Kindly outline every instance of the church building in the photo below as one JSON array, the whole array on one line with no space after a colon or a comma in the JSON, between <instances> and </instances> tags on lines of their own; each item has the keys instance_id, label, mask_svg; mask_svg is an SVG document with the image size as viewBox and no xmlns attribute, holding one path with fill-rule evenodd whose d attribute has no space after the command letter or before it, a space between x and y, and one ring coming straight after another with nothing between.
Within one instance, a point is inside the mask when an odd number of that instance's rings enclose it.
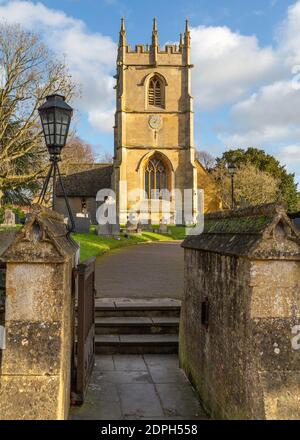
<instances>
[{"instance_id":1,"label":"church building","mask_svg":"<svg viewBox=\"0 0 300 440\"><path fill-rule=\"evenodd\" d=\"M200 208L207 212L220 209L220 202L211 179L199 161L195 159L193 98L191 88L191 43L190 32L187 20L184 35L180 35L179 45L170 44L160 48L156 19L154 19L151 45L136 45L134 49L128 45L124 19L122 19L117 56L116 93L116 105L114 135L114 156L113 167L107 165L111 171L111 188L115 191L117 211L120 223L126 223L129 211L133 209L142 217L148 211L153 224L164 220L172 224L176 219L176 210L183 210L188 206L194 219ZM96 209L95 186L91 182L91 194L88 193L88 173L85 169L83 174L85 181L84 185L80 185L80 173L77 173L77 188L72 193L71 204L75 210L80 209L80 198L89 199L92 218ZM200 207L197 189L204 190ZM74 177L66 176L65 181L66 188ZM90 172L94 179L97 168ZM98 190L103 188L98 179ZM81 187L86 189L85 194L81 194ZM58 200L61 195L58 188ZM184 223L184 215L180 223Z\"/></svg>"},{"instance_id":2,"label":"church building","mask_svg":"<svg viewBox=\"0 0 300 440\"><path fill-rule=\"evenodd\" d=\"M133 50L127 43L124 19L122 19L119 41L117 65L116 105L113 186L117 195L117 203L121 223L125 221L128 209L141 205L141 212L147 210L147 206L155 212L150 212L152 222L159 223L164 215L164 209L159 201L167 192L170 203L170 222L174 221L178 207L175 200L174 190L178 191L181 195L179 202L185 205L185 193L188 198L194 219L199 208L197 198L197 189L204 189L204 202L205 198L204 177L206 173L199 162L195 160L193 99L191 89L191 40L187 20L184 36L180 35L180 43L160 47L156 19L154 19L151 46L137 45ZM219 209L219 201L215 198L209 210ZM151 198L157 198L157 204L146 202Z\"/></svg>"}]
</instances>

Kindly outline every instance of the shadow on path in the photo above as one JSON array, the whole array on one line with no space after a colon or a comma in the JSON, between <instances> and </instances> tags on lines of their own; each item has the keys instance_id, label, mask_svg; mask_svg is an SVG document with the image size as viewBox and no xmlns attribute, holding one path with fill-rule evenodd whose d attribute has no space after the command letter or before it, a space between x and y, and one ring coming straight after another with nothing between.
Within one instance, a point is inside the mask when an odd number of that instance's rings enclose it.
<instances>
[{"instance_id":1,"label":"shadow on path","mask_svg":"<svg viewBox=\"0 0 300 440\"><path fill-rule=\"evenodd\" d=\"M183 250L178 242L172 243L149 243L115 250L98 258L96 266L96 281L97 297L108 298L171 298L181 299L183 292Z\"/></svg>"},{"instance_id":2,"label":"shadow on path","mask_svg":"<svg viewBox=\"0 0 300 440\"><path fill-rule=\"evenodd\" d=\"M194 390L184 374L179 368L177 355L127 355L97 356L95 366L84 405L72 408L70 419L110 420L167 419L172 420L183 419L192 420L208 418L202 407Z\"/></svg>"}]
</instances>

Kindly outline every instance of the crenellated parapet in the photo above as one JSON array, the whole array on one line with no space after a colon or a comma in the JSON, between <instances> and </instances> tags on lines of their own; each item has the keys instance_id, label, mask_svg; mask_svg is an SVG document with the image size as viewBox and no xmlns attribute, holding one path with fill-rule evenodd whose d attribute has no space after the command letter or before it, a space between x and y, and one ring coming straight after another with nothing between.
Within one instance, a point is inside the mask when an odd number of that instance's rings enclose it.
<instances>
[{"instance_id":1,"label":"crenellated parapet","mask_svg":"<svg viewBox=\"0 0 300 440\"><path fill-rule=\"evenodd\" d=\"M150 54L153 49L152 50L152 45L137 44L133 49L131 45L127 45L126 48L126 53L146 53ZM162 49L159 45L158 50L158 54L163 53L161 54L172 53L182 53L182 48L180 45L176 44L166 44Z\"/></svg>"},{"instance_id":2,"label":"crenellated parapet","mask_svg":"<svg viewBox=\"0 0 300 440\"><path fill-rule=\"evenodd\" d=\"M164 46L160 46L156 20L154 17L151 44L137 44L134 46L127 44L127 40L124 17L122 19L119 39L118 58L118 65L123 64L137 64L137 56L144 55L146 56L142 60L142 64L154 65L155 66L168 64L171 65L179 65L191 67L190 62L190 33L188 25L188 20L186 20L186 26L184 34L180 34L179 43L167 44ZM173 54L174 58L170 58Z\"/></svg>"}]
</instances>

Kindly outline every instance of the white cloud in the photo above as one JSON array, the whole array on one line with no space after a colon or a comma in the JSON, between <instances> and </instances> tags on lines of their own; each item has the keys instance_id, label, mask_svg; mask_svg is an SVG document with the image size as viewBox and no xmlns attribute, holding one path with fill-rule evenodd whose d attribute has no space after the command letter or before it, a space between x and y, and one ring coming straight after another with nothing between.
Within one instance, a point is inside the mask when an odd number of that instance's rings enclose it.
<instances>
[{"instance_id":1,"label":"white cloud","mask_svg":"<svg viewBox=\"0 0 300 440\"><path fill-rule=\"evenodd\" d=\"M79 110L87 113L88 119L93 127L101 131L111 131L113 123L114 93L113 87L114 83L113 74L115 66L116 45L111 38L98 33L89 33L83 21L67 16L64 12L51 9L40 3L34 3L30 1L18 1L8 2L0 7L0 17L8 22L19 22L25 29L39 31L50 48L59 56L64 55L73 77L81 86L81 96L75 104ZM105 117L94 116L104 113Z\"/></svg>"},{"instance_id":2,"label":"white cloud","mask_svg":"<svg viewBox=\"0 0 300 440\"><path fill-rule=\"evenodd\" d=\"M284 147L283 147L281 151L279 152L278 156L283 163L288 164L300 164L300 145L288 145Z\"/></svg>"},{"instance_id":3,"label":"white cloud","mask_svg":"<svg viewBox=\"0 0 300 440\"><path fill-rule=\"evenodd\" d=\"M114 110L113 109L104 111L98 110L90 111L88 119L91 125L96 128L100 131L107 131L107 130L109 126L110 131L112 130L113 126L114 114Z\"/></svg>"},{"instance_id":4,"label":"white cloud","mask_svg":"<svg viewBox=\"0 0 300 440\"><path fill-rule=\"evenodd\" d=\"M284 127L280 127L268 126L264 125L254 130L249 130L244 132L233 129L231 132L222 131L219 132L219 138L223 143L225 145L231 148L236 147L246 148L250 146L260 148L266 149L269 144L278 142L278 139L286 139L286 140L290 138L290 130Z\"/></svg>"},{"instance_id":5,"label":"white cloud","mask_svg":"<svg viewBox=\"0 0 300 440\"><path fill-rule=\"evenodd\" d=\"M246 36L233 31L227 27L209 27L201 26L191 29L192 45L192 61L195 66L193 73L193 89L196 102L203 109L208 108L210 109L221 106L225 103L234 103L238 100L244 98L252 89L285 79L291 79L293 67L300 64L300 0L299 0L288 8L286 18L278 28L273 46L261 47L255 35L251 36ZM271 7L276 3L272 2Z\"/></svg>"},{"instance_id":6,"label":"white cloud","mask_svg":"<svg viewBox=\"0 0 300 440\"><path fill-rule=\"evenodd\" d=\"M269 47L264 48L260 47L255 36L244 36L233 32L227 27L206 27L200 26L191 30L192 46L192 61L195 66L193 73L193 91L196 101L200 106L200 108L213 108L229 102L234 102L245 94L254 85L261 83L268 78L277 76L278 67L277 59L273 49Z\"/></svg>"},{"instance_id":7,"label":"white cloud","mask_svg":"<svg viewBox=\"0 0 300 440\"><path fill-rule=\"evenodd\" d=\"M289 140L300 134L300 90L295 90L292 85L292 81L281 81L263 87L247 99L233 106L231 112L231 117L230 132L221 134L221 138L227 144L244 146L249 145L263 146L266 143Z\"/></svg>"},{"instance_id":8,"label":"white cloud","mask_svg":"<svg viewBox=\"0 0 300 440\"><path fill-rule=\"evenodd\" d=\"M300 25L300 2L299 0L288 8L287 17L280 26L277 33L277 38L279 45L278 51L280 56L284 62L287 66L292 67L295 65L300 64L300 31L299 33Z\"/></svg>"},{"instance_id":9,"label":"white cloud","mask_svg":"<svg viewBox=\"0 0 300 440\"><path fill-rule=\"evenodd\" d=\"M231 120L226 130L219 134L220 139L228 145L238 145L242 146L251 145L264 147L280 145L284 142L292 144L299 139L300 133L300 88L296 86L296 79L295 74L297 71L295 63L300 64L300 1L298 1L290 7L289 6L287 17L281 25L280 30L277 34L277 41L278 45L275 53L278 60L285 68L281 72L281 78L258 88L257 92L233 105L231 112ZM294 69L294 75L292 72L292 66Z\"/></svg>"},{"instance_id":10,"label":"white cloud","mask_svg":"<svg viewBox=\"0 0 300 440\"><path fill-rule=\"evenodd\" d=\"M300 182L300 175L299 171L300 161L300 144L294 144L290 145L287 145L280 148L279 147L279 151L275 155L280 162L284 165L286 165L289 171L295 173L295 178L297 182Z\"/></svg>"},{"instance_id":11,"label":"white cloud","mask_svg":"<svg viewBox=\"0 0 300 440\"><path fill-rule=\"evenodd\" d=\"M262 120L265 125L285 126L289 124L300 124L300 90L295 90L291 81L278 81L261 88L249 98L236 104L232 109L232 116L243 126L255 128Z\"/></svg>"},{"instance_id":12,"label":"white cloud","mask_svg":"<svg viewBox=\"0 0 300 440\"><path fill-rule=\"evenodd\" d=\"M0 9L0 17L5 19L8 22L16 22L21 23L25 28L32 29L41 28L44 26L56 27L75 26L82 26L83 24L81 21L68 17L64 12L51 9L48 8L41 3L35 3L28 1L17 0L13 1L0 3L6 3Z\"/></svg>"}]
</instances>

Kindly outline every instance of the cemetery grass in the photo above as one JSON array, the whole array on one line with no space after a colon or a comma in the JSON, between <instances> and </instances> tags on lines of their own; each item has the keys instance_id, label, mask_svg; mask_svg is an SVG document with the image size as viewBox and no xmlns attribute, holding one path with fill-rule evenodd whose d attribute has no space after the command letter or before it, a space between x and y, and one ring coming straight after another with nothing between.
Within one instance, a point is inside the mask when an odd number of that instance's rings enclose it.
<instances>
[{"instance_id":1,"label":"cemetery grass","mask_svg":"<svg viewBox=\"0 0 300 440\"><path fill-rule=\"evenodd\" d=\"M15 225L11 225L11 226L4 225L0 225L0 232L5 231L5 232L8 231L16 230L21 229L23 225L19 224Z\"/></svg>"},{"instance_id":2,"label":"cemetery grass","mask_svg":"<svg viewBox=\"0 0 300 440\"><path fill-rule=\"evenodd\" d=\"M169 233L173 240L184 240L186 236L186 227L184 226L168 226L168 229Z\"/></svg>"},{"instance_id":3,"label":"cemetery grass","mask_svg":"<svg viewBox=\"0 0 300 440\"><path fill-rule=\"evenodd\" d=\"M181 235L178 233L172 234L161 234L153 232L144 232L138 235L128 235L128 238L120 234L119 239L111 237L97 236L91 228L91 233L73 233L72 236L74 240L80 243L80 260L83 261L91 257L96 257L115 249L147 242L168 242L180 239L176 237Z\"/></svg>"}]
</instances>

